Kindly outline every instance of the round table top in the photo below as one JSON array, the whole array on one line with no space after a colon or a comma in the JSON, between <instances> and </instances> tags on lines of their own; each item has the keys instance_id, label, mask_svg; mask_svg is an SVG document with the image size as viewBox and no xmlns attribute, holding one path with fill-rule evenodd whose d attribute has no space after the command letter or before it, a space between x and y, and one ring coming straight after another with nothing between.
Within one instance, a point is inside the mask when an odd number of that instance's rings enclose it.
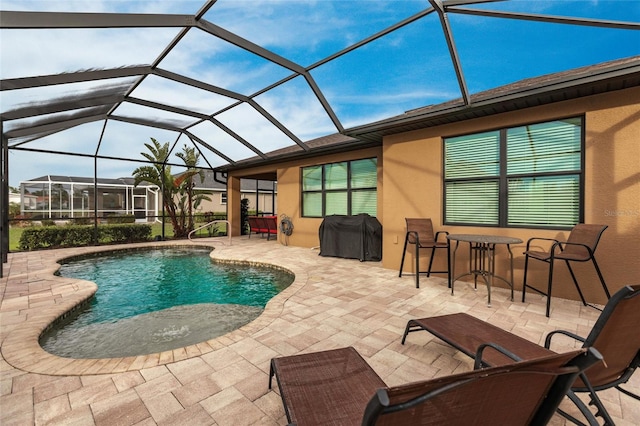
<instances>
[{"instance_id":1,"label":"round table top","mask_svg":"<svg viewBox=\"0 0 640 426\"><path fill-rule=\"evenodd\" d=\"M494 235L470 234L451 234L446 237L450 240L461 241L473 243L494 244L518 244L523 242L521 239L513 237L498 236Z\"/></svg>"}]
</instances>

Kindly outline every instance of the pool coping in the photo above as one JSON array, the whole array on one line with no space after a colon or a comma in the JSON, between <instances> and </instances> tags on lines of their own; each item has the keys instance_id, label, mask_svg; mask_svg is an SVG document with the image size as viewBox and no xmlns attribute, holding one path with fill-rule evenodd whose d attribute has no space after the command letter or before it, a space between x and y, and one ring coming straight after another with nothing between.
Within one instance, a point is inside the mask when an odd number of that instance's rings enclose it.
<instances>
[{"instance_id":1,"label":"pool coping","mask_svg":"<svg viewBox=\"0 0 640 426\"><path fill-rule=\"evenodd\" d=\"M11 366L27 372L59 376L75 376L118 373L139 370L196 357L224 347L266 327L280 316L286 301L304 286L307 281L307 273L302 269L283 264L262 262L238 258L237 251L234 256L226 256L225 247L208 242L186 241L174 241L128 244L120 246L90 247L78 253L77 249L60 250L52 260L51 264L46 264L43 269L28 273L30 277L48 282L50 291L56 298L56 303L28 315L26 320L10 331L2 342L1 351L4 358ZM144 355L114 358L95 358L79 359L62 357L48 353L39 345L39 337L48 327L90 299L98 289L97 285L93 282L54 275L60 267L59 261L78 255L88 255L96 253L142 248L167 247L172 246L191 247L195 246L211 248L210 256L213 260L228 263L249 264L281 268L294 274L294 280L288 287L268 301L263 312L254 320L235 330L215 338L196 344L171 350Z\"/></svg>"}]
</instances>

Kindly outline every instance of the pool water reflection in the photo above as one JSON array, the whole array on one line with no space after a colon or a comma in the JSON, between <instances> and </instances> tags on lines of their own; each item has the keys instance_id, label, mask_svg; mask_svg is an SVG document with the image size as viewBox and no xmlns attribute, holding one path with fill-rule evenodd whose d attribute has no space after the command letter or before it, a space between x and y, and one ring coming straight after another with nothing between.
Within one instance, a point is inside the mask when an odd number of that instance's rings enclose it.
<instances>
[{"instance_id":1,"label":"pool water reflection","mask_svg":"<svg viewBox=\"0 0 640 426\"><path fill-rule=\"evenodd\" d=\"M78 358L95 358L129 356L164 351L208 340L238 328L259 316L268 301L293 282L294 275L281 269L245 264L215 263L209 256L211 249L166 247L131 251L127 250L73 258L64 262L58 273L63 276L93 281L98 285L98 291L84 310L57 324L41 336L40 343L45 350L56 355Z\"/></svg>"}]
</instances>

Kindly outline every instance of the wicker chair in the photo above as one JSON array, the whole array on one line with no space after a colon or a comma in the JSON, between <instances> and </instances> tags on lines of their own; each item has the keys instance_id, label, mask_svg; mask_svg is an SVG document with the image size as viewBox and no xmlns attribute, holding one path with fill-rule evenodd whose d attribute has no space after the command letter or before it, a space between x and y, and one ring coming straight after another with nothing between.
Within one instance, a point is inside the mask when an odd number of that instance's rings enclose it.
<instances>
[{"instance_id":1,"label":"wicker chair","mask_svg":"<svg viewBox=\"0 0 640 426\"><path fill-rule=\"evenodd\" d=\"M584 305L591 305L587 303L569 262L592 262L597 273L607 298L610 299L610 294L595 258L595 252L602 233L606 230L607 225L577 224L571 232L566 242L562 242L555 239L533 237L529 239L526 246L522 298L525 302L526 289L528 288L540 294L547 296L546 305L546 316L549 317L552 291L554 264L555 260L564 260L570 272L573 282ZM546 292L527 284L528 263L530 258L549 263L547 288ZM531 245L540 241L553 242L549 251L539 251L531 249Z\"/></svg>"},{"instance_id":2,"label":"wicker chair","mask_svg":"<svg viewBox=\"0 0 640 426\"><path fill-rule=\"evenodd\" d=\"M579 373L602 359L595 349L584 349L548 357L406 384L388 388L353 347L272 359L269 387L275 373L288 422L297 426L314 425L401 425L536 424L547 424ZM514 399L514 389L519 394Z\"/></svg>"},{"instance_id":3,"label":"wicker chair","mask_svg":"<svg viewBox=\"0 0 640 426\"><path fill-rule=\"evenodd\" d=\"M440 235L445 236L449 233L445 231L441 231L434 233L432 222L430 218L405 218L407 231L406 232L402 257L399 273L399 277L402 277L404 264L408 245L415 245L415 266L416 288L419 288L419 277L420 273L426 273L428 278L431 273L446 273L448 279L449 287L451 287L450 276L450 247L449 240L445 238L444 241L438 240ZM435 252L438 249L447 249L447 270L443 271L433 271L431 270ZM420 271L420 249L430 249L430 257L427 271Z\"/></svg>"},{"instance_id":4,"label":"wicker chair","mask_svg":"<svg viewBox=\"0 0 640 426\"><path fill-rule=\"evenodd\" d=\"M471 357L475 357L477 366L494 366L513 362L514 356L518 359L534 359L555 353L550 349L552 338L562 335L580 341L583 348L593 347L602 354L605 363L594 366L579 377L573 385L569 397L588 420L592 415L588 408L576 397L575 393L589 392L592 404L597 407L597 416L602 416L606 424L613 424L613 420L597 395L598 391L614 388L640 402L640 396L619 386L627 383L640 364L640 334L637 327L640 322L640 285L623 287L612 296L599 317L588 336L584 338L567 331L559 330L553 331L547 335L544 347L467 314L461 313L409 320L402 341L404 345L408 333L423 330L427 331ZM508 356L501 352L485 349L481 360L477 358L478 348L488 346L487 342L506 349L512 354ZM566 413L561 413L575 423L580 424L576 419Z\"/></svg>"}]
</instances>

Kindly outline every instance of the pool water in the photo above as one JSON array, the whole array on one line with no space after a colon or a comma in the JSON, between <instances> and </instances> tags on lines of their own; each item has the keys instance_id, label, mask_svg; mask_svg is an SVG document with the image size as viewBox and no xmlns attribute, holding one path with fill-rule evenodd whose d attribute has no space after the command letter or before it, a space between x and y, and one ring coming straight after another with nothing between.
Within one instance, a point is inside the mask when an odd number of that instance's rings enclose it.
<instances>
[{"instance_id":1,"label":"pool water","mask_svg":"<svg viewBox=\"0 0 640 426\"><path fill-rule=\"evenodd\" d=\"M238 328L259 316L268 301L293 282L293 274L280 269L240 264L214 263L209 256L210 248L174 248L126 250L69 259L60 268L58 275L92 281L98 285L98 290L87 306L69 320L49 330L41 336L40 342L43 348L53 354L78 358L111 357L129 356L164 351L205 341Z\"/></svg>"}]
</instances>

